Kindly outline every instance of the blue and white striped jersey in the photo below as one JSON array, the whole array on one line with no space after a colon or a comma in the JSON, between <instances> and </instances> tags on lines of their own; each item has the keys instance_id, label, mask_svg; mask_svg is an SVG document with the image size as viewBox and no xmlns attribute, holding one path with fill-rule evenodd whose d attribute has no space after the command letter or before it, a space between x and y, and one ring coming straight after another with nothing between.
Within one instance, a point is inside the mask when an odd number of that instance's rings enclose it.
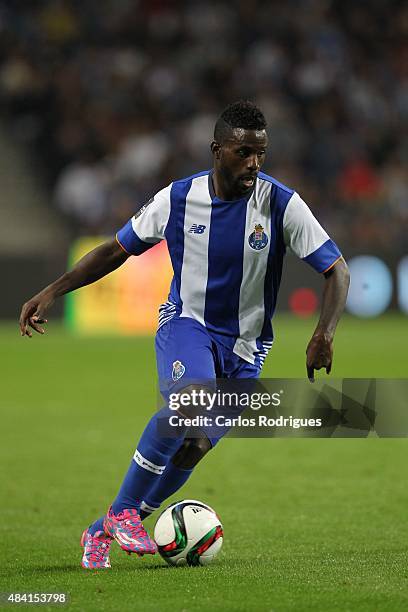
<instances>
[{"instance_id":1,"label":"blue and white striped jersey","mask_svg":"<svg viewBox=\"0 0 408 612\"><path fill-rule=\"evenodd\" d=\"M273 341L271 319L275 308L281 276L283 259L287 247L319 272L327 271L342 255L298 194L264 173L259 173L253 191L246 197L233 201L223 201L215 196L210 170L174 182L156 194L117 234L118 243L130 254L139 255L162 240L166 239L174 273L168 300L160 309L159 326L176 315L195 319L207 328L215 338L248 362L262 365Z\"/></svg>"}]
</instances>

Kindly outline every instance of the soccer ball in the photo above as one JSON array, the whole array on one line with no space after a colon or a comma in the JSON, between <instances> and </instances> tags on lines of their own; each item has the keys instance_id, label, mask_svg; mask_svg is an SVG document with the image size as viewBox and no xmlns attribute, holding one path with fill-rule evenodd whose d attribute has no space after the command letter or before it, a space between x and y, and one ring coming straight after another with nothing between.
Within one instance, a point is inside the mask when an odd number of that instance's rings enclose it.
<instances>
[{"instance_id":1,"label":"soccer ball","mask_svg":"<svg viewBox=\"0 0 408 612\"><path fill-rule=\"evenodd\" d=\"M194 566L210 564L221 549L223 541L223 527L218 517L213 509L207 505L197 500L183 500L169 506L162 512L157 521L154 530L154 538L160 554L168 564L180 566L185 565Z\"/></svg>"}]
</instances>

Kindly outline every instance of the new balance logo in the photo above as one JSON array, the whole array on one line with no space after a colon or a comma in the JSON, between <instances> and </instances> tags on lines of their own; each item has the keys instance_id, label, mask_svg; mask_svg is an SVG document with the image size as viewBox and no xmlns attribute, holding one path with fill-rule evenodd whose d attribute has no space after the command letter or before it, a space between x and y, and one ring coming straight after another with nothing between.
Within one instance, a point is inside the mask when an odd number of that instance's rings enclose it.
<instances>
[{"instance_id":1,"label":"new balance logo","mask_svg":"<svg viewBox=\"0 0 408 612\"><path fill-rule=\"evenodd\" d=\"M206 228L206 226L205 225L201 225L193 224L190 229L189 232L190 233L199 234L203 234Z\"/></svg>"}]
</instances>

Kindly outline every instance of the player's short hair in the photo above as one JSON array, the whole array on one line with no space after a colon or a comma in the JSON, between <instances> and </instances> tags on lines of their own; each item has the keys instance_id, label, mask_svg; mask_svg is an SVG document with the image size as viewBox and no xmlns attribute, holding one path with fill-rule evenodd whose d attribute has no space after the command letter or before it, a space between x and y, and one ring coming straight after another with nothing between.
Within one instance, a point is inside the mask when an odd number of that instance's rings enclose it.
<instances>
[{"instance_id":1,"label":"player's short hair","mask_svg":"<svg viewBox=\"0 0 408 612\"><path fill-rule=\"evenodd\" d=\"M214 139L220 143L228 138L234 128L240 128L250 130L262 130L267 127L267 123L263 113L253 102L246 100L240 100L231 104L225 108L216 122L214 130Z\"/></svg>"}]
</instances>

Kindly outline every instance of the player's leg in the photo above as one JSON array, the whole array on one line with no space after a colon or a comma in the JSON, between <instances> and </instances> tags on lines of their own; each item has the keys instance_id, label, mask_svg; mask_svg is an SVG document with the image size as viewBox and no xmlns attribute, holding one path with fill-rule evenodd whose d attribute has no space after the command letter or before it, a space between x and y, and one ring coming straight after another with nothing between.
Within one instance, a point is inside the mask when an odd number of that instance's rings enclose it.
<instances>
[{"instance_id":1,"label":"player's leg","mask_svg":"<svg viewBox=\"0 0 408 612\"><path fill-rule=\"evenodd\" d=\"M181 442L161 474L153 483L140 505L135 502L136 496L131 484L134 480L133 463L128 470L129 483L125 477L125 482L121 489L123 495L122 504L138 508L142 518L146 517L159 507L163 501L172 495L183 486L192 473L196 465L227 431L228 427L205 432L205 427L198 436L183 438ZM166 339L166 334L158 338L157 347L159 375L166 381L168 377L169 363L174 365L174 357L181 354L174 350L184 346L195 358L194 363L206 363L209 357L212 364L224 369L224 373L230 378L248 378L253 379L259 376L260 368L243 360L231 352L221 351L219 347L210 346L200 337L201 329L199 329L199 338L194 338L194 332L190 336L194 341L194 347L190 347L188 342L184 343L179 334L173 333L176 343L172 346ZM208 369L198 371L188 367L189 373L194 373L197 380L211 377ZM99 519L91 527L92 534L100 532L103 527L103 519ZM193 350L203 344L207 347L204 353L199 354ZM170 382L169 388L163 392L169 394L174 388ZM190 362L187 356L181 364ZM184 320L183 325L188 324L188 320ZM149 431L150 422L145 430Z\"/></svg>"},{"instance_id":2,"label":"player's leg","mask_svg":"<svg viewBox=\"0 0 408 612\"><path fill-rule=\"evenodd\" d=\"M149 492L146 499L142 502L140 514L141 518L143 519L150 515L161 506L161 504L175 493L185 484L192 474L197 464L207 453L212 447L208 439L196 439L186 438L179 450L170 461L166 468L166 474L165 478L161 478L154 488Z\"/></svg>"},{"instance_id":3,"label":"player's leg","mask_svg":"<svg viewBox=\"0 0 408 612\"><path fill-rule=\"evenodd\" d=\"M171 457L182 443L184 438L185 429L181 429L170 438L165 438L159 435L159 426L161 418L167 420L171 413L167 407L152 416L141 437L134 455L118 494L106 516L100 518L91 525L84 533L81 540L81 544L84 548L84 552L82 565L93 569L97 567L110 567L107 544L110 538L115 538L124 551L142 554L155 554L156 546L143 527L139 514L141 502L147 491L152 487L163 472L166 465Z\"/></svg>"},{"instance_id":4,"label":"player's leg","mask_svg":"<svg viewBox=\"0 0 408 612\"><path fill-rule=\"evenodd\" d=\"M178 491L187 481L193 472L196 466L212 447L212 443L205 433L199 429L195 429L194 434L191 438L188 431L183 441L168 463L162 476L150 490L141 505L140 514L142 519L146 517L159 508L163 501ZM200 386L193 385L182 390L185 395L194 389L198 391L203 388ZM184 408L184 415L188 416L188 409ZM191 417L195 416L192 412Z\"/></svg>"},{"instance_id":5,"label":"player's leg","mask_svg":"<svg viewBox=\"0 0 408 612\"><path fill-rule=\"evenodd\" d=\"M161 476L170 458L181 444L186 430L182 429L172 438L165 438L160 435L160 419L167 420L171 414L168 408L163 408L150 419L141 437L117 496L104 520L104 531L116 540L124 551L142 554L155 554L156 546L143 527L139 514L141 503L149 490Z\"/></svg>"},{"instance_id":6,"label":"player's leg","mask_svg":"<svg viewBox=\"0 0 408 612\"><path fill-rule=\"evenodd\" d=\"M186 428L173 426L170 433L168 426L164 434L162 424L167 425L170 416L175 414L166 406L151 418L143 433L119 492L104 522L104 530L118 541L121 547L128 552L149 553L155 552L156 548L144 529L139 515L142 501L149 499L149 493L161 480L166 481L171 488L177 490L191 474L192 468L190 464L181 462L181 467L166 471L171 458L176 455L184 440ZM186 384L215 378L214 356L212 350L211 341L205 328L191 319L173 319L160 329L156 338L157 357L160 382L163 395L168 398L169 394L181 390Z\"/></svg>"},{"instance_id":7,"label":"player's leg","mask_svg":"<svg viewBox=\"0 0 408 612\"><path fill-rule=\"evenodd\" d=\"M203 426L192 438L186 437L178 450L172 458L166 468L163 475L157 483L150 491L141 506L141 517L145 518L158 509L163 502L177 491L188 479L198 463L218 442L228 431L229 427L214 426L208 427ZM247 362L231 351L222 347L213 341L212 348L219 376L221 374L231 379L258 379L261 367ZM183 391L189 391L188 387Z\"/></svg>"}]
</instances>

